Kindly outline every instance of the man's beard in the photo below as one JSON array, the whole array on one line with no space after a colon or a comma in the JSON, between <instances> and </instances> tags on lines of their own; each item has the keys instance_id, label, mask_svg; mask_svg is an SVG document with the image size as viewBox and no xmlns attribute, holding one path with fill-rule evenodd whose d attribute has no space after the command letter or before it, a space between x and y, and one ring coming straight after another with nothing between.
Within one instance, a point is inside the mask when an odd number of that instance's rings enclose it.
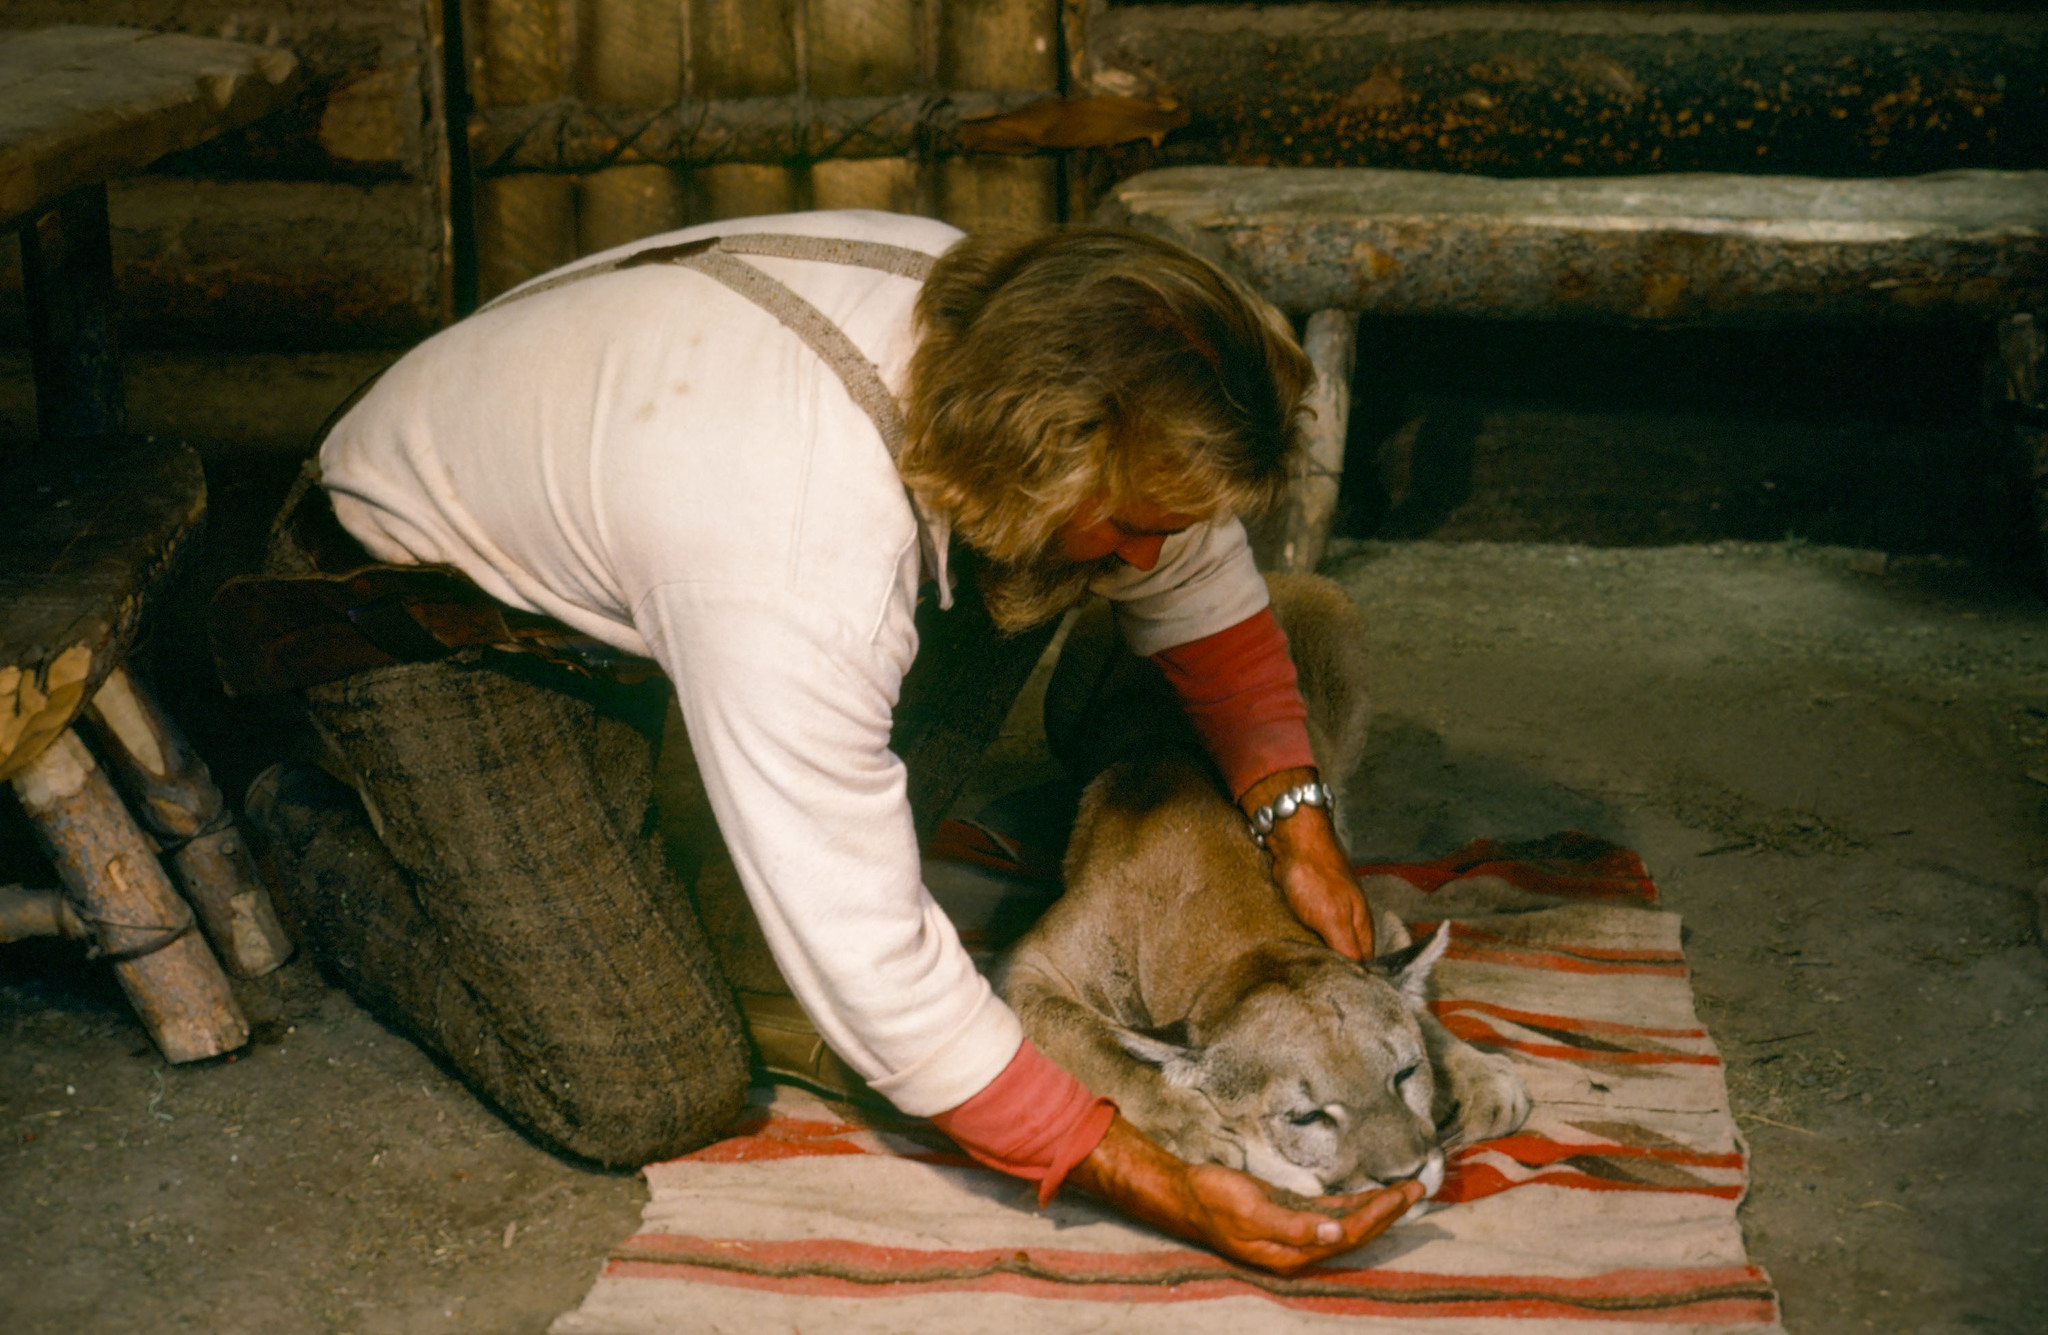
<instances>
[{"instance_id":1,"label":"man's beard","mask_svg":"<svg viewBox=\"0 0 2048 1335\"><path fill-rule=\"evenodd\" d=\"M1049 550L1020 562L987 561L979 572L980 595L995 626L1005 634L1014 635L1053 620L1082 601L1092 580L1117 568L1122 563L1115 555L1080 563Z\"/></svg>"}]
</instances>

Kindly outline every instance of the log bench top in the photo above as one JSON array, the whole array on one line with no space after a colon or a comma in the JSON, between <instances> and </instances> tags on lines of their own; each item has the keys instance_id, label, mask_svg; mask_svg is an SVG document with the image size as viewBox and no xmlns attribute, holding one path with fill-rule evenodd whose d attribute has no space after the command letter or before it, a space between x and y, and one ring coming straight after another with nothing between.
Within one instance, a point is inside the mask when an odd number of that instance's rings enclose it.
<instances>
[{"instance_id":1,"label":"log bench top","mask_svg":"<svg viewBox=\"0 0 2048 1335\"><path fill-rule=\"evenodd\" d=\"M1512 319L1588 319L1638 323L1758 325L1816 321L1981 319L2048 304L2048 172L1959 171L1919 177L1859 180L1712 174L1560 179L1514 179L1367 169L1192 167L1147 172L1118 184L1096 216L1173 238L1232 269L1279 306L1299 316L1320 309Z\"/></svg>"},{"instance_id":2,"label":"log bench top","mask_svg":"<svg viewBox=\"0 0 2048 1335\"><path fill-rule=\"evenodd\" d=\"M199 457L186 446L138 443L12 461L0 497L0 781L21 770L69 727L108 673L124 659L154 593L162 587L203 520L207 496Z\"/></svg>"},{"instance_id":3,"label":"log bench top","mask_svg":"<svg viewBox=\"0 0 2048 1335\"><path fill-rule=\"evenodd\" d=\"M162 156L250 122L287 102L298 90L300 64L290 51L221 40L121 28L64 26L0 34L0 229L21 222L71 190L133 173Z\"/></svg>"}]
</instances>

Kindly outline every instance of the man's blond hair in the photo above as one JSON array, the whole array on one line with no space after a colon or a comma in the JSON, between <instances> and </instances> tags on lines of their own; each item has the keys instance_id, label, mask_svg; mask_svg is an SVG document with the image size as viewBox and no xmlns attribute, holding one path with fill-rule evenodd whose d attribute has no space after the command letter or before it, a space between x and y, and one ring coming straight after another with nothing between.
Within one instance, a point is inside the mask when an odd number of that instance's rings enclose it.
<instances>
[{"instance_id":1,"label":"man's blond hair","mask_svg":"<svg viewBox=\"0 0 2048 1335\"><path fill-rule=\"evenodd\" d=\"M1137 499L1202 520L1260 513L1280 496L1312 370L1281 313L1239 283L1181 247L1137 232L1077 227L1034 236L970 235L940 258L917 303L921 340L911 364L902 478L923 503L950 518L956 532L976 551L998 561L1027 561L1048 553L1060 526L1093 499Z\"/></svg>"}]
</instances>

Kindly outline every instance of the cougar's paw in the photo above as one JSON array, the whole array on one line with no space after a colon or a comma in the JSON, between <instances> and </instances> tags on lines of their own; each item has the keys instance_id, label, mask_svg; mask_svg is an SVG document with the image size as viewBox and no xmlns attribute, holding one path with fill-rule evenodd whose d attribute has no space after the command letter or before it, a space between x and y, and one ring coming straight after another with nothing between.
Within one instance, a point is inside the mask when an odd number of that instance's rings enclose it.
<instances>
[{"instance_id":1,"label":"cougar's paw","mask_svg":"<svg viewBox=\"0 0 2048 1335\"><path fill-rule=\"evenodd\" d=\"M1531 1100L1511 1061L1503 1055L1483 1053L1468 1047L1452 1054L1446 1064L1459 1109L1455 1141L1466 1144L1510 1134L1525 1122L1531 1110Z\"/></svg>"},{"instance_id":2,"label":"cougar's paw","mask_svg":"<svg viewBox=\"0 0 2048 1335\"><path fill-rule=\"evenodd\" d=\"M1148 1100L1133 1113L1124 1108L1125 1117L1172 1154L1188 1163L1213 1163L1240 1170L1246 1169L1243 1144L1226 1130L1219 1114L1209 1101L1182 1091L1173 1091L1182 1097Z\"/></svg>"}]
</instances>

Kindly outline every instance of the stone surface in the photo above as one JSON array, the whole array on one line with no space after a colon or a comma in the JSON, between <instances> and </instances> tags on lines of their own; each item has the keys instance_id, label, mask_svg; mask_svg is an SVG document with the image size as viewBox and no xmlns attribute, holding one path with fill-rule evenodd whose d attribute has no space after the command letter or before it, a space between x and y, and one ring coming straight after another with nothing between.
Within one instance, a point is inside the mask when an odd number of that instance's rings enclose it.
<instances>
[{"instance_id":1,"label":"stone surface","mask_svg":"<svg viewBox=\"0 0 2048 1335\"><path fill-rule=\"evenodd\" d=\"M2048 301L2048 172L1955 172L1905 179L1848 180L1715 174L1519 180L1365 169L1193 167L1147 173L1116 186L1097 216L1170 236L1235 269L1282 307L1299 314L1320 309L1512 319L1584 318L1659 323L1767 324L1778 321L1986 318Z\"/></svg>"}]
</instances>

